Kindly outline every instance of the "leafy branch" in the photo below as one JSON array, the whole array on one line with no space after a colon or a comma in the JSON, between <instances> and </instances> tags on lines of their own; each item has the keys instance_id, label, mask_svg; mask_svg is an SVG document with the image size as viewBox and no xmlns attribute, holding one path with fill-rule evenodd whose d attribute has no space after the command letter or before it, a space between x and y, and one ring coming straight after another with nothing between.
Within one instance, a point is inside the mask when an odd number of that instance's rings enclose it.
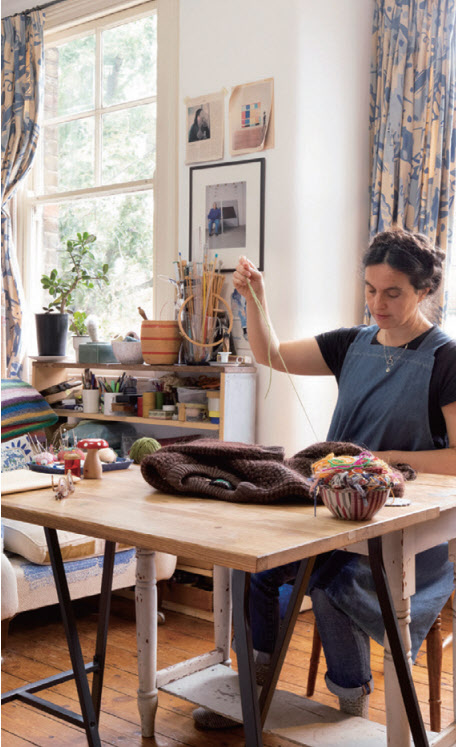
<instances>
[{"instance_id":1,"label":"leafy branch","mask_svg":"<svg viewBox=\"0 0 456 747\"><path fill-rule=\"evenodd\" d=\"M58 270L54 268L49 275L43 274L41 280L43 288L48 291L53 300L49 303L48 307L43 307L46 312L57 310L62 313L72 304L74 291L79 287L94 289L94 282L99 283L103 282L110 284L107 275L110 266L105 262L101 267L90 268L90 264L95 261L95 257L90 247L97 240L95 235L85 232L77 234L77 238L67 240L65 249L70 261L71 269L59 275Z\"/></svg>"}]
</instances>

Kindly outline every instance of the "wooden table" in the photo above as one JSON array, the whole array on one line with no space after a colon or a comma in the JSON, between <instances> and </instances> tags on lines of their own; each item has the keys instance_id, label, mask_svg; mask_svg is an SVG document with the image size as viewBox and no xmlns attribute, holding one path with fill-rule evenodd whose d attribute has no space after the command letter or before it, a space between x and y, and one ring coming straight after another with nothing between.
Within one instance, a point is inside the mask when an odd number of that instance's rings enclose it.
<instances>
[{"instance_id":1,"label":"wooden table","mask_svg":"<svg viewBox=\"0 0 456 747\"><path fill-rule=\"evenodd\" d=\"M407 658L410 662L409 599L414 590L414 554L443 541L450 540L450 558L456 560L456 478L424 474L406 487L412 502L408 507L386 507L370 522L351 522L334 519L326 508L318 507L316 518L310 506L261 506L237 504L200 498L182 498L155 492L142 478L137 467L127 471L106 473L101 481L81 481L73 497L57 503L51 490L33 491L2 497L3 516L44 526L54 555L58 550L54 529L66 529L107 540L108 561L115 541L137 546L137 577L136 594L139 684L138 699L143 736L152 736L159 687L197 702L214 706L214 680L223 682L223 689L237 687L238 678L229 668L230 634L230 569L234 569L236 637L246 655L238 654L239 676L246 740L249 747L261 745L261 716L252 681L253 669L248 624L243 615L243 598L250 574L332 550L344 548L378 556L379 538L383 538L385 565ZM215 650L162 671L156 672L156 616L157 610L154 562L154 551L170 552L214 564ZM388 643L385 652L385 681L388 745L410 745L410 732ZM384 727L328 709L319 710L314 701L305 701L312 704L313 722L322 720L330 711L328 732L341 727L344 735L350 734L351 744L385 745ZM296 743L313 745L308 733L317 734L315 723L293 724L293 713L281 707L275 711L286 712ZM456 744L456 729L454 724L439 737L431 736L429 743L443 747ZM99 744L99 739L90 704L85 726L90 744ZM286 727L274 724L274 702L281 697L277 692L265 728L283 735L291 733ZM97 658L102 659L109 604L105 602ZM101 696L102 669L96 694L95 719ZM324 727L320 727L315 743L323 746ZM220 700L216 700L217 711L232 713ZM233 712L242 718L237 701ZM110 585L108 572L104 587ZM289 615L292 625L293 611L290 607ZM370 742L362 741L369 732ZM204 678L209 684L205 691Z\"/></svg>"}]
</instances>

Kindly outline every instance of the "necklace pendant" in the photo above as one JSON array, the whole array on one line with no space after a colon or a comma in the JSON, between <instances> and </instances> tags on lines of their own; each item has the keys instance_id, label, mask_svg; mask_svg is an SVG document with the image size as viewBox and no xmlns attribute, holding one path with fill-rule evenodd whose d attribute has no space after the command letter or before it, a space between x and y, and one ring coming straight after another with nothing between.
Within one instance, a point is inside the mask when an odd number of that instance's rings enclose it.
<instances>
[{"instance_id":1,"label":"necklace pendant","mask_svg":"<svg viewBox=\"0 0 456 747\"><path fill-rule=\"evenodd\" d=\"M386 369L386 372L389 373L391 369L390 369L389 365Z\"/></svg>"}]
</instances>

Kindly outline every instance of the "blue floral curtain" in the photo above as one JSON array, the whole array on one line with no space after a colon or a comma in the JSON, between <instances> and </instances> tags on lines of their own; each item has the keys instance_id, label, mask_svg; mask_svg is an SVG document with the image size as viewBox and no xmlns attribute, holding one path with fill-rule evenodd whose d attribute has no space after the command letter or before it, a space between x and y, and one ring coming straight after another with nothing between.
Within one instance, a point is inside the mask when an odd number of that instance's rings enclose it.
<instances>
[{"instance_id":1,"label":"blue floral curtain","mask_svg":"<svg viewBox=\"0 0 456 747\"><path fill-rule=\"evenodd\" d=\"M8 203L20 182L29 170L36 150L39 133L38 123L43 97L44 60L43 53L43 33L44 15L40 10L2 19L2 135L1 140L2 152L1 183L2 209L1 220L2 246L1 252L2 260L2 377L19 375L22 359L21 339L23 292L11 230L11 222L8 209Z\"/></svg>"},{"instance_id":2,"label":"blue floral curtain","mask_svg":"<svg viewBox=\"0 0 456 747\"><path fill-rule=\"evenodd\" d=\"M375 0L373 31L373 55L370 92L371 100L370 125L372 162L370 236L395 224L403 228L424 233L444 251L449 251L454 240L456 175L456 0ZM434 310L435 322L440 323L444 314L444 295L443 290Z\"/></svg>"}]
</instances>

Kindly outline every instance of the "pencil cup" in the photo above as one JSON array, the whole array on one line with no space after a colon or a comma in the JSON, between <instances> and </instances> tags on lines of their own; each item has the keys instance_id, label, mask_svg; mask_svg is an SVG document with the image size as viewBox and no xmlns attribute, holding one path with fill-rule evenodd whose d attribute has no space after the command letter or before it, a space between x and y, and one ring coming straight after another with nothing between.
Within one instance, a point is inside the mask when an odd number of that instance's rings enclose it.
<instances>
[{"instance_id":1,"label":"pencil cup","mask_svg":"<svg viewBox=\"0 0 456 747\"><path fill-rule=\"evenodd\" d=\"M82 394L83 407L83 411L87 413L98 413L99 409L99 389L83 389Z\"/></svg>"},{"instance_id":2,"label":"pencil cup","mask_svg":"<svg viewBox=\"0 0 456 747\"><path fill-rule=\"evenodd\" d=\"M143 392L143 417L149 418L149 411L156 408L156 392Z\"/></svg>"},{"instance_id":3,"label":"pencil cup","mask_svg":"<svg viewBox=\"0 0 456 747\"><path fill-rule=\"evenodd\" d=\"M103 397L103 411L105 415L113 415L112 403L116 401L117 393L104 392Z\"/></svg>"}]
</instances>

